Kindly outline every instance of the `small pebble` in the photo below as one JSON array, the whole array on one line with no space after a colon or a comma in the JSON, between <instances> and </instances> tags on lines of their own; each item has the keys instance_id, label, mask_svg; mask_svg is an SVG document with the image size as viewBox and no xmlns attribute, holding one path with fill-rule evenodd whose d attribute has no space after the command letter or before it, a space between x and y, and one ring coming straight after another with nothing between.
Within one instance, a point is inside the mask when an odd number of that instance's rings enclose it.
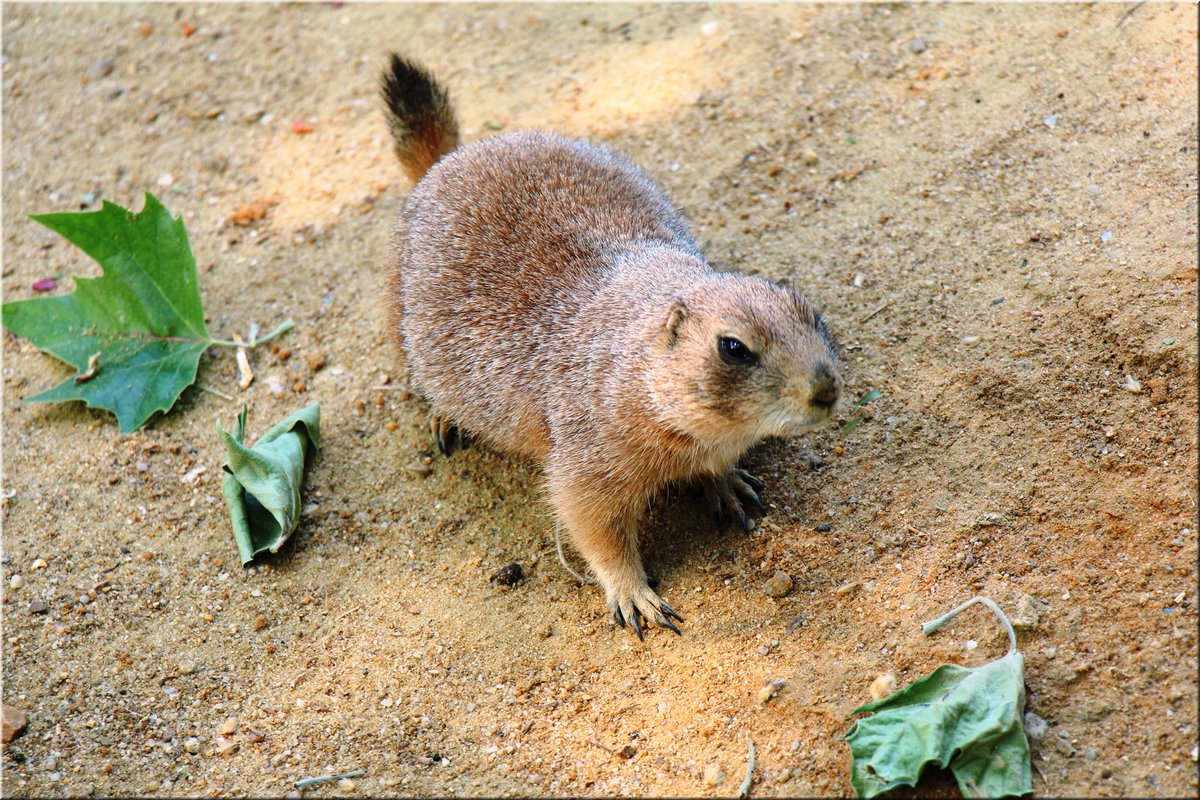
<instances>
[{"instance_id":1,"label":"small pebble","mask_svg":"<svg viewBox=\"0 0 1200 800\"><path fill-rule=\"evenodd\" d=\"M268 627L269 623L264 614L258 614L253 623L253 628L256 632L262 630Z\"/></svg>"},{"instance_id":2,"label":"small pebble","mask_svg":"<svg viewBox=\"0 0 1200 800\"><path fill-rule=\"evenodd\" d=\"M788 768L777 773L775 780L779 784L786 783L792 776L792 770Z\"/></svg>"},{"instance_id":3,"label":"small pebble","mask_svg":"<svg viewBox=\"0 0 1200 800\"><path fill-rule=\"evenodd\" d=\"M978 644L976 640L971 639L967 641L965 645L965 649L969 651L973 650L977 648Z\"/></svg>"},{"instance_id":4,"label":"small pebble","mask_svg":"<svg viewBox=\"0 0 1200 800\"><path fill-rule=\"evenodd\" d=\"M27 716L25 710L4 704L0 710L2 714L2 734L0 738L6 744L11 742L24 731L27 724Z\"/></svg>"},{"instance_id":5,"label":"small pebble","mask_svg":"<svg viewBox=\"0 0 1200 800\"><path fill-rule=\"evenodd\" d=\"M1010 618L1014 628L1019 631L1031 631L1038 625L1042 609L1041 605L1035 598L1028 594L1022 594L1016 601L1015 608Z\"/></svg>"},{"instance_id":6,"label":"small pebble","mask_svg":"<svg viewBox=\"0 0 1200 800\"><path fill-rule=\"evenodd\" d=\"M505 586L513 586L520 582L524 576L522 567L519 563L513 562L503 567L491 576L490 581Z\"/></svg>"},{"instance_id":7,"label":"small pebble","mask_svg":"<svg viewBox=\"0 0 1200 800\"><path fill-rule=\"evenodd\" d=\"M1097 753L1094 749L1089 747L1084 749L1083 756L1085 760L1095 760L1097 757Z\"/></svg>"},{"instance_id":8,"label":"small pebble","mask_svg":"<svg viewBox=\"0 0 1200 800\"><path fill-rule=\"evenodd\" d=\"M188 737L183 744L185 751L191 754L197 754L200 750L200 742L198 738L194 737Z\"/></svg>"},{"instance_id":9,"label":"small pebble","mask_svg":"<svg viewBox=\"0 0 1200 800\"><path fill-rule=\"evenodd\" d=\"M895 692L897 680L895 676L890 673L883 673L876 677L869 687L869 693L873 701L877 701L889 696Z\"/></svg>"},{"instance_id":10,"label":"small pebble","mask_svg":"<svg viewBox=\"0 0 1200 800\"><path fill-rule=\"evenodd\" d=\"M764 584L764 590L767 595L776 598L781 598L787 595L793 588L793 581L787 573L781 570L777 570L771 578Z\"/></svg>"},{"instance_id":11,"label":"small pebble","mask_svg":"<svg viewBox=\"0 0 1200 800\"><path fill-rule=\"evenodd\" d=\"M349 778L343 778L338 781L337 786L340 791L345 792L353 792L356 787L355 783Z\"/></svg>"},{"instance_id":12,"label":"small pebble","mask_svg":"<svg viewBox=\"0 0 1200 800\"><path fill-rule=\"evenodd\" d=\"M803 154L803 160L806 165L815 165L818 161L818 155L813 149L806 149Z\"/></svg>"},{"instance_id":13,"label":"small pebble","mask_svg":"<svg viewBox=\"0 0 1200 800\"><path fill-rule=\"evenodd\" d=\"M196 670L196 666L195 662L188 660L179 661L178 670L180 674L185 675L193 674Z\"/></svg>"},{"instance_id":14,"label":"small pebble","mask_svg":"<svg viewBox=\"0 0 1200 800\"><path fill-rule=\"evenodd\" d=\"M32 562L31 571L36 571L40 569L46 568L48 565L46 561L42 558L38 558Z\"/></svg>"},{"instance_id":15,"label":"small pebble","mask_svg":"<svg viewBox=\"0 0 1200 800\"><path fill-rule=\"evenodd\" d=\"M1025 711L1025 733L1030 739L1037 740L1046 734L1046 730L1049 726L1048 723L1032 711Z\"/></svg>"},{"instance_id":16,"label":"small pebble","mask_svg":"<svg viewBox=\"0 0 1200 800\"><path fill-rule=\"evenodd\" d=\"M832 526L825 524L814 526L814 532L824 533L828 533L832 531Z\"/></svg>"},{"instance_id":17,"label":"small pebble","mask_svg":"<svg viewBox=\"0 0 1200 800\"><path fill-rule=\"evenodd\" d=\"M927 48L927 42L922 38L918 38L910 42L909 48L912 53L917 54L924 52Z\"/></svg>"},{"instance_id":18,"label":"small pebble","mask_svg":"<svg viewBox=\"0 0 1200 800\"><path fill-rule=\"evenodd\" d=\"M222 740L217 748L217 755L224 757L230 756L237 752L240 748L240 743L235 740Z\"/></svg>"},{"instance_id":19,"label":"small pebble","mask_svg":"<svg viewBox=\"0 0 1200 800\"><path fill-rule=\"evenodd\" d=\"M223 736L229 736L235 733L238 728L238 720L236 716L232 716L223 721L220 730L220 734Z\"/></svg>"},{"instance_id":20,"label":"small pebble","mask_svg":"<svg viewBox=\"0 0 1200 800\"><path fill-rule=\"evenodd\" d=\"M704 775L704 782L706 786L713 787L718 785L723 782L725 778L725 774L718 764L711 764L705 768Z\"/></svg>"},{"instance_id":21,"label":"small pebble","mask_svg":"<svg viewBox=\"0 0 1200 800\"><path fill-rule=\"evenodd\" d=\"M49 607L47 603L39 599L31 602L28 607L28 613L33 614L43 614L48 613Z\"/></svg>"},{"instance_id":22,"label":"small pebble","mask_svg":"<svg viewBox=\"0 0 1200 800\"><path fill-rule=\"evenodd\" d=\"M405 469L421 477L426 477L432 474L433 470L431 466L420 461L405 466Z\"/></svg>"},{"instance_id":23,"label":"small pebble","mask_svg":"<svg viewBox=\"0 0 1200 800\"><path fill-rule=\"evenodd\" d=\"M777 695L786 682L783 678L777 678L764 685L758 692L757 697L759 702L763 704L768 702Z\"/></svg>"},{"instance_id":24,"label":"small pebble","mask_svg":"<svg viewBox=\"0 0 1200 800\"><path fill-rule=\"evenodd\" d=\"M115 59L111 56L105 56L92 64L88 70L88 78L94 80L99 79L107 76L112 73L115 65Z\"/></svg>"},{"instance_id":25,"label":"small pebble","mask_svg":"<svg viewBox=\"0 0 1200 800\"><path fill-rule=\"evenodd\" d=\"M16 590L20 589L24 584L24 577L18 574L11 577L9 583L11 589Z\"/></svg>"}]
</instances>

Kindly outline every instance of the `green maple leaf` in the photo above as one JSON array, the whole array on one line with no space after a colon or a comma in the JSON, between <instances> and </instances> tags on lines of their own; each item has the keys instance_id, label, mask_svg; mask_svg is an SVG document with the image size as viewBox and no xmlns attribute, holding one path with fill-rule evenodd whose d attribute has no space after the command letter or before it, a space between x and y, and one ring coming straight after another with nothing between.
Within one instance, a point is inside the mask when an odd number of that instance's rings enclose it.
<instances>
[{"instance_id":1,"label":"green maple leaf","mask_svg":"<svg viewBox=\"0 0 1200 800\"><path fill-rule=\"evenodd\" d=\"M976 597L941 618L923 626L927 634L970 605L981 601L998 614L1010 634L1010 651L1003 657L976 669L947 664L895 694L857 709L852 713L873 712L873 716L857 721L844 738L849 742L852 756L851 781L858 796L871 798L899 786L915 787L923 769L931 762L952 771L965 797L997 797L1026 795L1032 791L1030 754L1023 726L1024 703L1024 657L1016 648L1014 632L1002 612L987 598Z\"/></svg>"},{"instance_id":2,"label":"green maple leaf","mask_svg":"<svg viewBox=\"0 0 1200 800\"><path fill-rule=\"evenodd\" d=\"M195 382L201 353L212 344L237 345L210 337L205 325L194 260L182 218L175 217L149 192L142 211L136 215L108 201L96 212L46 214L31 217L79 247L101 265L104 274L94 278L75 278L76 290L73 294L9 302L2 307L3 326L76 369L77 374L49 390L25 399L29 402L81 401L116 414L122 434L142 427L153 414L170 410L186 387ZM288 321L258 344L291 327Z\"/></svg>"}]
</instances>

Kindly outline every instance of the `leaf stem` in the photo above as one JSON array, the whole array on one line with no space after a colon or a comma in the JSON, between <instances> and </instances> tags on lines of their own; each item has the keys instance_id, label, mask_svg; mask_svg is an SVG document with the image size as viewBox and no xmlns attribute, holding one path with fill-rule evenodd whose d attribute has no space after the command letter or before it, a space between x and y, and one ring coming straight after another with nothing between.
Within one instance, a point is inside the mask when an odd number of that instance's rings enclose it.
<instances>
[{"instance_id":1,"label":"leaf stem","mask_svg":"<svg viewBox=\"0 0 1200 800\"><path fill-rule=\"evenodd\" d=\"M234 401L236 398L197 381L194 385L199 389L224 399L227 401Z\"/></svg>"},{"instance_id":2,"label":"leaf stem","mask_svg":"<svg viewBox=\"0 0 1200 800\"><path fill-rule=\"evenodd\" d=\"M981 596L976 596L936 619L922 624L922 630L925 635L930 635L940 627L965 609L977 603L981 603L985 605L995 613L1003 625L1008 634L1010 646L1008 653L1010 654L1017 649L1016 636L1013 628L1007 617L997 604L987 597Z\"/></svg>"},{"instance_id":3,"label":"leaf stem","mask_svg":"<svg viewBox=\"0 0 1200 800\"><path fill-rule=\"evenodd\" d=\"M259 345L269 341L294 327L294 322L289 318L282 323L275 329L263 337L248 343L219 339L210 339L209 343L213 345L252 349Z\"/></svg>"},{"instance_id":4,"label":"leaf stem","mask_svg":"<svg viewBox=\"0 0 1200 800\"><path fill-rule=\"evenodd\" d=\"M744 779L739 789L737 798L747 798L751 787L752 779L752 774L755 766L756 750L753 741L749 740L749 745L747 771Z\"/></svg>"}]
</instances>

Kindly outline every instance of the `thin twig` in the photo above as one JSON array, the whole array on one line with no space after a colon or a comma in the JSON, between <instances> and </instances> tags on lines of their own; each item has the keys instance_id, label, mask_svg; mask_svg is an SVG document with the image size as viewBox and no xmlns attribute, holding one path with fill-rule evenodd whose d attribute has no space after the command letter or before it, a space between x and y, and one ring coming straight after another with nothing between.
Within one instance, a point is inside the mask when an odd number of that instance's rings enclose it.
<instances>
[{"instance_id":1,"label":"thin twig","mask_svg":"<svg viewBox=\"0 0 1200 800\"><path fill-rule=\"evenodd\" d=\"M303 779L294 782L294 787L299 790L318 784L336 781L343 779L364 776L366 771L358 769L343 773L332 775L326 775Z\"/></svg>"},{"instance_id":2,"label":"thin twig","mask_svg":"<svg viewBox=\"0 0 1200 800\"><path fill-rule=\"evenodd\" d=\"M194 384L194 385L201 390L210 393L228 401L234 401L235 398L218 390L198 382Z\"/></svg>"},{"instance_id":3,"label":"thin twig","mask_svg":"<svg viewBox=\"0 0 1200 800\"><path fill-rule=\"evenodd\" d=\"M589 741L589 743L613 755L615 751L599 742L594 736Z\"/></svg>"},{"instance_id":4,"label":"thin twig","mask_svg":"<svg viewBox=\"0 0 1200 800\"><path fill-rule=\"evenodd\" d=\"M976 603L981 603L985 605L995 613L1002 623L1008 634L1010 644L1009 653L1016 651L1017 647L1015 632L1007 617L997 604L986 597L978 596L969 600L942 616L922 625L922 630L925 635L929 635L962 611Z\"/></svg>"},{"instance_id":5,"label":"thin twig","mask_svg":"<svg viewBox=\"0 0 1200 800\"><path fill-rule=\"evenodd\" d=\"M755 766L756 750L753 742L751 739L749 743L748 761L746 775L740 787L737 797L742 798L748 797L752 781L752 774Z\"/></svg>"},{"instance_id":6,"label":"thin twig","mask_svg":"<svg viewBox=\"0 0 1200 800\"><path fill-rule=\"evenodd\" d=\"M873 318L891 305L893 301L889 300L882 304L865 317L860 320L860 323L864 323Z\"/></svg>"},{"instance_id":7,"label":"thin twig","mask_svg":"<svg viewBox=\"0 0 1200 800\"><path fill-rule=\"evenodd\" d=\"M1145 4L1145 0L1141 2L1137 2L1123 14L1114 26L1114 29L1119 27L1136 11Z\"/></svg>"}]
</instances>

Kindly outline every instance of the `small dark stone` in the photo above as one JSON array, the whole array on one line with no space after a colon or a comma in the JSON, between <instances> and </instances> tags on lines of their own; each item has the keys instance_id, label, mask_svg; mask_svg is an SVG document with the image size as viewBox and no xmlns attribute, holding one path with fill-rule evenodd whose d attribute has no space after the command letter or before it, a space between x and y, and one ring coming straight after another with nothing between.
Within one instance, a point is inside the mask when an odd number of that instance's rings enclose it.
<instances>
[{"instance_id":1,"label":"small dark stone","mask_svg":"<svg viewBox=\"0 0 1200 800\"><path fill-rule=\"evenodd\" d=\"M814 531L822 533L828 533L832 531L832 527L830 525L822 524L814 527Z\"/></svg>"},{"instance_id":2,"label":"small dark stone","mask_svg":"<svg viewBox=\"0 0 1200 800\"><path fill-rule=\"evenodd\" d=\"M631 745L626 745L616 754L623 759L630 759L637 752L636 748Z\"/></svg>"},{"instance_id":3,"label":"small dark stone","mask_svg":"<svg viewBox=\"0 0 1200 800\"><path fill-rule=\"evenodd\" d=\"M523 569L519 563L514 562L503 567L494 574L491 578L491 582L506 586L512 586L517 584L524 578Z\"/></svg>"},{"instance_id":4,"label":"small dark stone","mask_svg":"<svg viewBox=\"0 0 1200 800\"><path fill-rule=\"evenodd\" d=\"M1104 768L1100 774L1102 779L1110 779L1114 774L1112 769L1108 768Z\"/></svg>"},{"instance_id":5,"label":"small dark stone","mask_svg":"<svg viewBox=\"0 0 1200 800\"><path fill-rule=\"evenodd\" d=\"M44 614L48 612L49 608L48 604L41 600L33 600L28 607L28 612L31 614Z\"/></svg>"}]
</instances>

